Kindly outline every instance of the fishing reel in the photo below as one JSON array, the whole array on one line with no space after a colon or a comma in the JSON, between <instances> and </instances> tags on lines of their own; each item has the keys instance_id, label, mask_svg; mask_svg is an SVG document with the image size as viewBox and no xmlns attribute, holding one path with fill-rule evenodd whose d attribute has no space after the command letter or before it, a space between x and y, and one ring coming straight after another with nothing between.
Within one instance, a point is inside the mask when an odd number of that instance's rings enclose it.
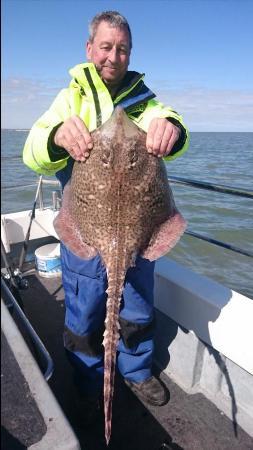
<instances>
[{"instance_id":1,"label":"fishing reel","mask_svg":"<svg viewBox=\"0 0 253 450\"><path fill-rule=\"evenodd\" d=\"M18 289L23 290L25 290L29 288L29 283L27 279L25 278L23 278L21 271L18 269L14 269L13 274L15 280L17 284Z\"/></svg>"},{"instance_id":2,"label":"fishing reel","mask_svg":"<svg viewBox=\"0 0 253 450\"><path fill-rule=\"evenodd\" d=\"M27 279L22 277L22 274L19 269L14 269L10 275L9 271L5 272L6 273L1 272L1 275L5 281L8 286L10 287L10 285L14 285L14 287L21 290L25 290L28 289L29 285L29 283Z\"/></svg>"},{"instance_id":3,"label":"fishing reel","mask_svg":"<svg viewBox=\"0 0 253 450\"><path fill-rule=\"evenodd\" d=\"M11 293L14 297L21 309L24 310L24 306L22 298L19 291L23 290L28 289L29 285L29 283L27 279L22 277L22 275L18 268L14 270L12 271L7 270L6 272L1 271L1 277L5 283ZM13 302L7 300L6 305L12 314L13 310Z\"/></svg>"}]
</instances>

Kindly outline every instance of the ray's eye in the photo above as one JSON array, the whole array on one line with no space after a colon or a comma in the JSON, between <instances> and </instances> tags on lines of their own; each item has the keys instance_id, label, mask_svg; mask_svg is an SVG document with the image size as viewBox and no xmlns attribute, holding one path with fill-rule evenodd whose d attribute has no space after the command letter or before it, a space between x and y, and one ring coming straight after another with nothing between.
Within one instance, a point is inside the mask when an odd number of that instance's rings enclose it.
<instances>
[{"instance_id":1,"label":"ray's eye","mask_svg":"<svg viewBox=\"0 0 253 450\"><path fill-rule=\"evenodd\" d=\"M108 166L109 166L110 162L110 158L111 154L110 151L106 150L104 150L101 157L101 161L103 162L103 165Z\"/></svg>"},{"instance_id":2,"label":"ray's eye","mask_svg":"<svg viewBox=\"0 0 253 450\"><path fill-rule=\"evenodd\" d=\"M138 159L138 154L135 148L130 155L130 162L131 166L135 166Z\"/></svg>"}]
</instances>

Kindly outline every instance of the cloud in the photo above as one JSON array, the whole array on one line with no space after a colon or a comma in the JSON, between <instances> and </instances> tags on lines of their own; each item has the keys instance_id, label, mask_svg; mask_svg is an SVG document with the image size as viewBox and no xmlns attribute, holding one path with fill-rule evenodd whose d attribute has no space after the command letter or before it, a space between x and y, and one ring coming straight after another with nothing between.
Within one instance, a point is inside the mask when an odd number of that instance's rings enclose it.
<instances>
[{"instance_id":1,"label":"cloud","mask_svg":"<svg viewBox=\"0 0 253 450\"><path fill-rule=\"evenodd\" d=\"M253 131L253 91L244 89L214 89L197 86L175 83L176 88L171 88L166 80L152 81L152 87L156 93L159 100L165 104L170 105L182 115L186 124L191 131ZM3 80L2 85L2 128L30 128L37 119L46 111L61 88L68 86L69 79L51 79L35 80L24 78L13 77Z\"/></svg>"},{"instance_id":2,"label":"cloud","mask_svg":"<svg viewBox=\"0 0 253 450\"><path fill-rule=\"evenodd\" d=\"M180 113L183 117L185 122L191 131L253 131L253 91L240 89L215 89L200 87L189 86L175 89L167 87L165 82L157 84L157 89L154 89L159 99L164 103L170 105Z\"/></svg>"},{"instance_id":3,"label":"cloud","mask_svg":"<svg viewBox=\"0 0 253 450\"><path fill-rule=\"evenodd\" d=\"M37 119L46 111L61 88L67 85L66 80L49 79L41 80L35 80L13 77L2 80L2 128L30 128Z\"/></svg>"}]
</instances>

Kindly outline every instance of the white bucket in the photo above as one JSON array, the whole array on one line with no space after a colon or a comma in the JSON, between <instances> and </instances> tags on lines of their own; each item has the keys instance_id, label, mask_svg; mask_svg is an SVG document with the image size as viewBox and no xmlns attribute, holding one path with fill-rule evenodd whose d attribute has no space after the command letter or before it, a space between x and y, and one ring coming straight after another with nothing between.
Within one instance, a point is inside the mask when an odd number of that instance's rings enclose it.
<instances>
[{"instance_id":1,"label":"white bucket","mask_svg":"<svg viewBox=\"0 0 253 450\"><path fill-rule=\"evenodd\" d=\"M62 270L61 272L60 249L60 243L51 243L53 244L48 244L38 248L35 252L35 265L38 272L40 276L45 277L57 277L61 276Z\"/></svg>"}]
</instances>

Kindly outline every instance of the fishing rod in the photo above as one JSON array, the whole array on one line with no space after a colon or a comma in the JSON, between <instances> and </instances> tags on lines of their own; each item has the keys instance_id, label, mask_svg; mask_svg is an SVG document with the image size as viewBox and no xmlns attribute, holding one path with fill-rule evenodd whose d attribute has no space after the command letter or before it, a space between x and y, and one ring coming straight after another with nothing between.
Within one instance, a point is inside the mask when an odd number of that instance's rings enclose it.
<instances>
[{"instance_id":1,"label":"fishing rod","mask_svg":"<svg viewBox=\"0 0 253 450\"><path fill-rule=\"evenodd\" d=\"M19 265L18 270L21 272L24 261L26 256L31 229L32 223L35 217L36 206L42 182L42 174L39 179L39 180L35 197L31 214L31 216L28 228L25 239L23 243L23 245L19 261Z\"/></svg>"},{"instance_id":2,"label":"fishing rod","mask_svg":"<svg viewBox=\"0 0 253 450\"><path fill-rule=\"evenodd\" d=\"M17 287L16 281L14 277L13 272L8 260L4 245L2 239L1 240L1 257L3 258L4 266L6 270L7 274L6 278L8 277L11 281L14 286Z\"/></svg>"}]
</instances>

